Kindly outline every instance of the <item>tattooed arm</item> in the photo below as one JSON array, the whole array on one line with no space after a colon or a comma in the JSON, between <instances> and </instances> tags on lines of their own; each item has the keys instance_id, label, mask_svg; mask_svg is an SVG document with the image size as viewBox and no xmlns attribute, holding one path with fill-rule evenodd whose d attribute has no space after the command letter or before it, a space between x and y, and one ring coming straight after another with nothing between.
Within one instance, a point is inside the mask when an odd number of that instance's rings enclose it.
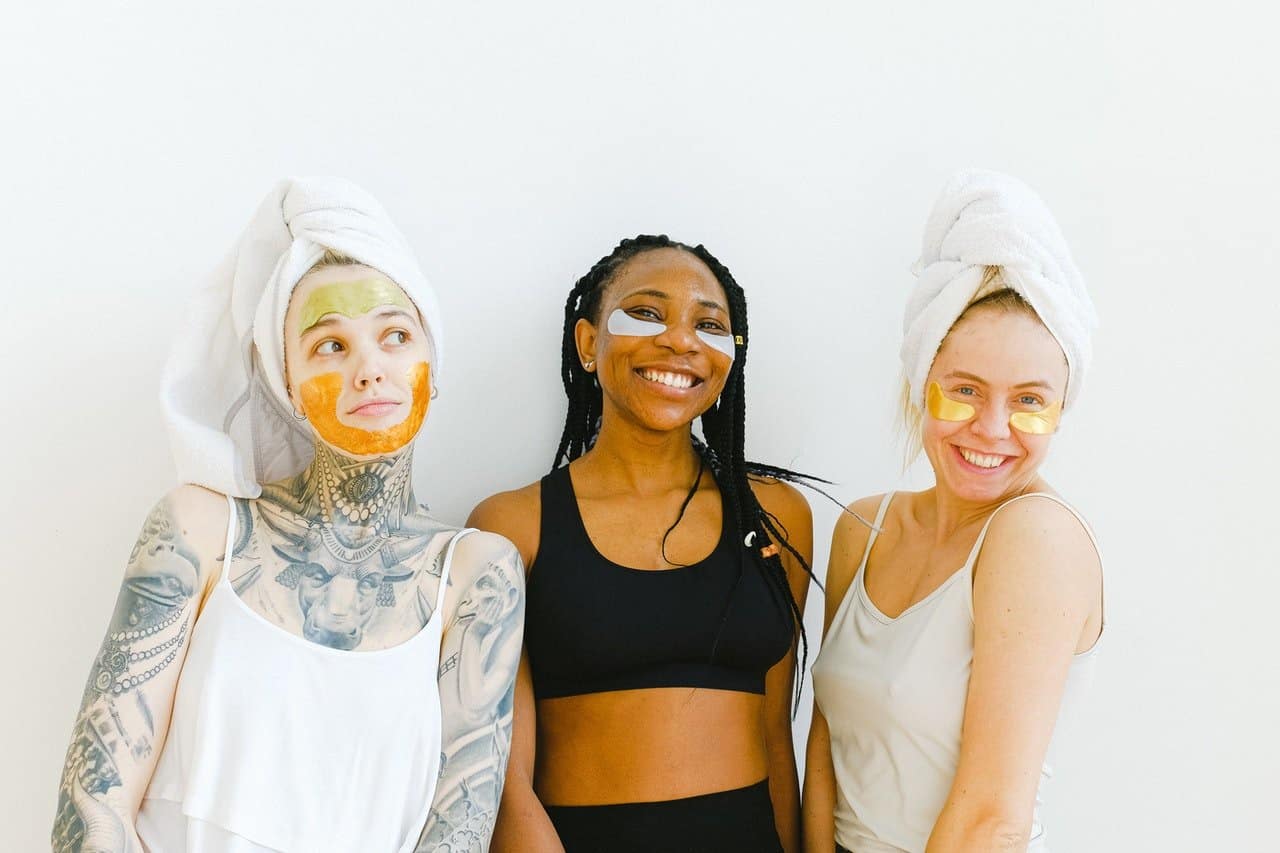
<instances>
[{"instance_id":1,"label":"tattooed arm","mask_svg":"<svg viewBox=\"0 0 1280 853\"><path fill-rule=\"evenodd\" d=\"M510 746L514 679L519 662L523 628L524 574L520 556L505 538L478 531L461 539L454 553L449 591L445 605L449 620L442 643L439 677L443 721L441 772L432 807L417 848L418 853L429 851L487 851L498 809Z\"/></svg>"},{"instance_id":2,"label":"tattooed arm","mask_svg":"<svg viewBox=\"0 0 1280 853\"><path fill-rule=\"evenodd\" d=\"M192 623L223 549L219 530L225 530L228 509L223 497L195 486L182 486L161 500L150 513L129 559L107 635L91 669L65 761L51 840L53 850L89 853L131 853L142 849L134 829L134 819L165 739L178 676L185 656Z\"/></svg>"}]
</instances>

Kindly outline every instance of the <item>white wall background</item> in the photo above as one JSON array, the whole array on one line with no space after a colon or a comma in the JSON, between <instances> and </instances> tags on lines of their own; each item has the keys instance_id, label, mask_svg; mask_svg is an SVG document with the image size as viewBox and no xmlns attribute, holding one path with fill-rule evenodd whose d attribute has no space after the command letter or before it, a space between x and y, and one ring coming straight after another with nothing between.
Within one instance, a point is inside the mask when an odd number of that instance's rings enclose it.
<instances>
[{"instance_id":1,"label":"white wall background","mask_svg":"<svg viewBox=\"0 0 1280 853\"><path fill-rule=\"evenodd\" d=\"M561 303L570 283L624 235L654 230L705 243L732 268L751 300L748 449L755 457L830 476L846 501L896 484L898 452L890 439L900 313L926 212L950 170L974 164L1010 171L1038 188L1058 215L1104 318L1090 388L1059 439L1047 473L1094 521L1106 550L1109 633L1085 734L1050 791L1049 826L1057 851L1272 851L1280 720L1275 609L1280 590L1274 541L1280 260L1276 25L1259 4L1123 2L685 3L175 3L107 2L25 4L7 10L0 45L0 200L4 474L0 502L5 597L0 849L37 850L45 844L66 737L132 541L148 507L174 480L156 403L159 370L185 293L221 256L277 176L316 173L346 174L378 195L414 243L443 300L451 356L417 456L419 492L443 518L459 521L483 495L533 480L548 467L564 411L557 370ZM820 573L836 510L814 500ZM810 636L820 634L821 599L810 596ZM798 746L808 730L807 706L795 725Z\"/></svg>"}]
</instances>

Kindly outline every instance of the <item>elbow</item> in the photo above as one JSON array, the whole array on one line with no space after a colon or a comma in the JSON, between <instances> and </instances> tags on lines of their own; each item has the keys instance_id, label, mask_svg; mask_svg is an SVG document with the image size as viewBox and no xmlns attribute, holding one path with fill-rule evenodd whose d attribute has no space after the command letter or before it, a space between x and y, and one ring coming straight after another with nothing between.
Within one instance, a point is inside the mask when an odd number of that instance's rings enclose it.
<instances>
[{"instance_id":1,"label":"elbow","mask_svg":"<svg viewBox=\"0 0 1280 853\"><path fill-rule=\"evenodd\" d=\"M1030 822L1006 809L991 808L962 815L949 816L945 814L939 820L928 848L928 853L958 853L972 851L982 851L986 853L1023 853L1029 845L1031 831Z\"/></svg>"}]
</instances>

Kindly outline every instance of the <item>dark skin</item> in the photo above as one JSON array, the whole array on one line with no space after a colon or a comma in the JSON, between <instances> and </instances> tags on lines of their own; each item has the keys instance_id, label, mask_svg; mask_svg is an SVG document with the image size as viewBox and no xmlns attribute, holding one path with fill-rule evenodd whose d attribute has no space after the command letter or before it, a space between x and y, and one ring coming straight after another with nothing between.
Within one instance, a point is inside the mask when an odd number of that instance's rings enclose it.
<instances>
[{"instance_id":1,"label":"dark skin","mask_svg":"<svg viewBox=\"0 0 1280 853\"><path fill-rule=\"evenodd\" d=\"M699 476L699 460L691 446L691 422L715 402L728 376L732 361L700 340L694 332L730 333L725 291L699 259L674 248L646 252L629 261L604 289L597 325L581 320L576 330L579 358L597 373L603 392L601 432L593 448L569 466L582 520L596 549L609 560L633 568L660 571L703 560L714 550L723 522L719 490L708 471ZM768 778L779 834L787 851L799 850L799 790L791 736L790 709L795 649L767 673L765 695L703 688L655 688L606 692L535 701L527 659L523 661L517 681L512 751L493 847L495 851L562 851L542 804L583 805L669 800L744 787ZM467 524L506 535L534 572L540 533L540 485L536 483L491 497L476 508ZM791 486L771 480L752 483L758 502L788 530L790 544L809 561L812 550L812 520L807 502ZM652 337L613 335L606 330L607 316L619 307L635 317L663 323L668 331ZM807 573L783 550L783 557L794 599L805 601ZM662 538L696 479L697 490L662 551ZM653 380L654 371L685 377L686 389Z\"/></svg>"}]
</instances>

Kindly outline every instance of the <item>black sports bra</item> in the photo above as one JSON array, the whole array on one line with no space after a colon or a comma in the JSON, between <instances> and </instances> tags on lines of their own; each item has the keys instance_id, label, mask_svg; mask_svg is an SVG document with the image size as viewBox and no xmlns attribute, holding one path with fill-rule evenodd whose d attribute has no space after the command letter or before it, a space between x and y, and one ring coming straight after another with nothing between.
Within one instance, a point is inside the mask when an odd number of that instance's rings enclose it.
<instances>
[{"instance_id":1,"label":"black sports bra","mask_svg":"<svg viewBox=\"0 0 1280 853\"><path fill-rule=\"evenodd\" d=\"M530 661L535 698L542 699L628 689L667 687L701 687L764 694L766 671L785 656L793 640L793 623L780 594L771 589L757 568L745 561L744 547L732 540L730 514L724 509L720 539L713 552L701 562L668 570L639 570L614 564L599 553L588 537L566 465L541 479L541 540L527 586L525 642Z\"/></svg>"}]
</instances>

